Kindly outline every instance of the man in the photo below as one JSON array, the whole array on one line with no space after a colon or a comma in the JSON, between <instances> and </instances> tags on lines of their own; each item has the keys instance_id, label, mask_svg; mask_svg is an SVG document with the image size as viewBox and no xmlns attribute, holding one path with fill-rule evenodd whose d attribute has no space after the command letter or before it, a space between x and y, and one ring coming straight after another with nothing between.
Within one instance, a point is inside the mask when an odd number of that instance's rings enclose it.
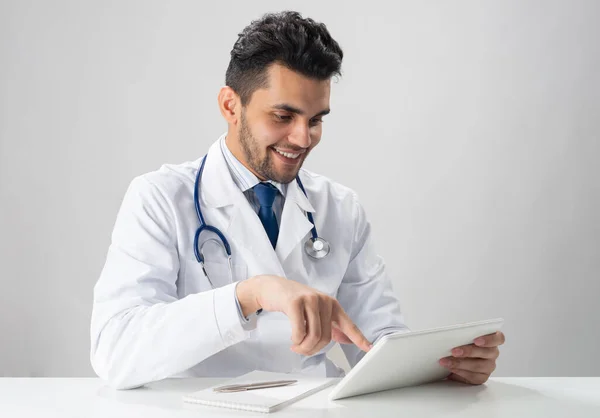
<instances>
[{"instance_id":1,"label":"man","mask_svg":"<svg viewBox=\"0 0 600 418\"><path fill-rule=\"evenodd\" d=\"M300 167L321 138L323 117L329 113L330 79L340 73L343 52L324 26L293 12L266 15L245 28L234 45L226 75L226 86L221 89L217 101L229 128L202 159L179 165L167 165L133 180L125 196L116 221L106 263L95 288L91 330L91 362L97 374L118 389L130 388L171 376L236 376L256 369L334 376L344 373L325 354L338 341L353 367L379 338L388 333L408 331L382 262L371 247L370 226L354 191ZM453 372L449 378L476 385L485 382L493 370L504 335L500 332L457 350L441 362ZM323 258L314 258L306 247L315 234L324 239ZM198 234L193 234L202 225L215 227Z\"/></svg>"}]
</instances>

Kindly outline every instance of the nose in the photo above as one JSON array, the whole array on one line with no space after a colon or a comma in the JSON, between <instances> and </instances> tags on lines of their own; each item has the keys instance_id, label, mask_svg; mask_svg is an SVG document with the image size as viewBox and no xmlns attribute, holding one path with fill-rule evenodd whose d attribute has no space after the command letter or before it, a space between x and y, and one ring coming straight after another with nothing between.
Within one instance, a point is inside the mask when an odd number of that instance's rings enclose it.
<instances>
[{"instance_id":1,"label":"nose","mask_svg":"<svg viewBox=\"0 0 600 418\"><path fill-rule=\"evenodd\" d=\"M299 147L304 148L309 148L312 142L309 126L303 123L297 123L293 132L289 137L290 142Z\"/></svg>"}]
</instances>

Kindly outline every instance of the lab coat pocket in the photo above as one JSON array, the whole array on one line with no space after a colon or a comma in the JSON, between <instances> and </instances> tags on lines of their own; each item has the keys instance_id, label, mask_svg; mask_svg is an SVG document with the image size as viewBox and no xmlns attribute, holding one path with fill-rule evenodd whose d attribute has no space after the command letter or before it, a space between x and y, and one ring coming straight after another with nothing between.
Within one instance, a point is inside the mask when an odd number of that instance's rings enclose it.
<instances>
[{"instance_id":1,"label":"lab coat pocket","mask_svg":"<svg viewBox=\"0 0 600 418\"><path fill-rule=\"evenodd\" d=\"M197 293L225 286L233 282L245 280L247 275L247 266L244 264L232 264L232 274L230 275L229 263L225 260L221 261L205 261L204 266L210 280L205 275L199 262L195 259L186 259L183 264L185 270L183 276L186 295Z\"/></svg>"}]
</instances>

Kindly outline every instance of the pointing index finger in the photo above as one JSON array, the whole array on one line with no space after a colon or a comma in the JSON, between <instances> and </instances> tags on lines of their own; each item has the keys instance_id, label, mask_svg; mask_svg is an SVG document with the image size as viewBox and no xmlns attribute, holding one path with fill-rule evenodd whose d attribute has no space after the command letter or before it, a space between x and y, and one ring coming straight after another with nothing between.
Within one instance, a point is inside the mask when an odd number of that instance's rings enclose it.
<instances>
[{"instance_id":1,"label":"pointing index finger","mask_svg":"<svg viewBox=\"0 0 600 418\"><path fill-rule=\"evenodd\" d=\"M336 313L335 318L339 329L357 346L363 351L368 352L372 347L372 345L342 309L338 309Z\"/></svg>"}]
</instances>

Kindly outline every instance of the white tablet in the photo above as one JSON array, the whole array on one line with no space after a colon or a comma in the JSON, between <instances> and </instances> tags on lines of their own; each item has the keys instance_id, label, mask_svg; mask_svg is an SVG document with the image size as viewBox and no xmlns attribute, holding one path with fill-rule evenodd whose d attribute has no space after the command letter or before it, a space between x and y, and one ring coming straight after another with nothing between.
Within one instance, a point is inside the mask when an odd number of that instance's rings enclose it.
<instances>
[{"instance_id":1,"label":"white tablet","mask_svg":"<svg viewBox=\"0 0 600 418\"><path fill-rule=\"evenodd\" d=\"M438 363L440 359L451 355L451 350L456 347L473 343L474 339L481 336L494 333L500 329L504 321L502 318L431 329L390 334L381 338L334 388L329 395L330 400L340 399L379 391L423 384L443 379L449 375L450 371Z\"/></svg>"}]
</instances>

